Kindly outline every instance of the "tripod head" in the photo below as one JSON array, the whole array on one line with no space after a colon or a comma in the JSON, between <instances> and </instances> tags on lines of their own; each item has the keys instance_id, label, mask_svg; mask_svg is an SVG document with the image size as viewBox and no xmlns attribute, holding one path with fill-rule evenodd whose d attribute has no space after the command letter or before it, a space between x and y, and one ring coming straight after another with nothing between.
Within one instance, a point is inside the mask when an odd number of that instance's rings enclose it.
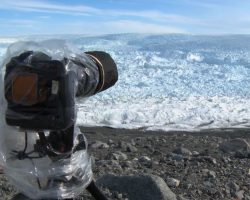
<instances>
[{"instance_id":1,"label":"tripod head","mask_svg":"<svg viewBox=\"0 0 250 200\"><path fill-rule=\"evenodd\" d=\"M32 42L19 42L9 47L3 66L1 84L1 100L0 143L1 161L5 169L5 173L9 179L18 189L31 198L37 199L46 198L71 198L81 193L83 189L88 186L92 179L91 161L87 153L87 142L85 137L76 125L77 109L75 98L90 96L107 89L115 84L118 78L116 64L108 53L97 51L87 52L83 53L61 41L46 41L38 43Z\"/></svg>"}]
</instances>

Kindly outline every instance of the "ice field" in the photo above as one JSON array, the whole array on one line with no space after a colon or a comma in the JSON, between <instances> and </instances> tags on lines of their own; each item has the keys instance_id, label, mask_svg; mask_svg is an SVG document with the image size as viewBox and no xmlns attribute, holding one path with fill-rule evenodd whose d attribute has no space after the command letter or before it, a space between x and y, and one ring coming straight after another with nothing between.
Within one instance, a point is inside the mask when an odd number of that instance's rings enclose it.
<instances>
[{"instance_id":1,"label":"ice field","mask_svg":"<svg viewBox=\"0 0 250 200\"><path fill-rule=\"evenodd\" d=\"M77 124L87 126L106 126L124 128L141 128L157 130L197 130L215 128L250 128L250 36L243 35L213 36L169 35L125 34L120 35L88 36L75 35L69 36L49 36L17 38L0 38L0 62L9 44L19 40L41 40L49 38L65 39L66 41L75 45L83 51L94 50L108 51L117 63L119 74L119 80L115 86L101 93L87 99L77 99L78 110L79 108Z\"/></svg>"}]
</instances>

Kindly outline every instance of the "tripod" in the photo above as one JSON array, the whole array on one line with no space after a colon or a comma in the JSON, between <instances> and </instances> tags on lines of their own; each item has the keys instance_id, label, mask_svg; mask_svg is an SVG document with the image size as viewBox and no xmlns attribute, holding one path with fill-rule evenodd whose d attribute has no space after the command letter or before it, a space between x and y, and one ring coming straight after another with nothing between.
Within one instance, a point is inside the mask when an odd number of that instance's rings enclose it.
<instances>
[{"instance_id":1,"label":"tripod","mask_svg":"<svg viewBox=\"0 0 250 200\"><path fill-rule=\"evenodd\" d=\"M77 138L79 142L78 145L74 147L74 150L72 150L73 144L73 138L74 126L66 130L62 131L51 131L48 136L45 136L45 133L41 131L38 134L39 138L34 146L33 154L35 152L39 155L35 157L30 156L32 152L27 152L28 140L27 136L27 132L25 132L25 145L24 150L20 151L13 151L13 152L19 160L28 159L32 159L41 158L47 156L53 160L60 159L63 157L70 157L72 153L81 150L86 149L86 142L84 138L79 134ZM97 186L93 179L85 189L97 200L108 200ZM20 193L12 198L12 200L27 200L27 197ZM49 179L47 185L49 186L50 183L62 181L58 180ZM40 189L41 185L39 178L37 178L37 183ZM65 199L66 200L72 200L75 198Z\"/></svg>"}]
</instances>

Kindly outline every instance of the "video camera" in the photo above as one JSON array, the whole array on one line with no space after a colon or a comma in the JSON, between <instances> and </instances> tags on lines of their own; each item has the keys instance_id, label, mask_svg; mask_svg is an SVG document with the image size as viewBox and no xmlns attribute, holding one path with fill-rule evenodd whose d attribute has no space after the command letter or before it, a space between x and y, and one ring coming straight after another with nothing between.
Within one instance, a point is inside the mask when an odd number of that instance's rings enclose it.
<instances>
[{"instance_id":1,"label":"video camera","mask_svg":"<svg viewBox=\"0 0 250 200\"><path fill-rule=\"evenodd\" d=\"M0 119L0 161L2 161L6 175L13 185L14 185L27 196L34 199L57 198L72 198L81 193L84 188L87 188L94 197L103 197L98 199L105 199L92 180L93 178L90 158L87 153L87 142L85 136L76 125L77 109L75 97L87 97L103 91L114 85L118 79L117 67L113 59L108 53L101 51L95 51L81 52L70 47L63 43L56 41L45 41L40 43L32 42L23 42L15 44L9 47L4 64L4 76L0 79L2 88L0 92L1 96Z\"/></svg>"},{"instance_id":2,"label":"video camera","mask_svg":"<svg viewBox=\"0 0 250 200\"><path fill-rule=\"evenodd\" d=\"M8 103L6 114L6 121L9 126L18 126L24 129L43 130L64 130L75 124L75 96L86 96L100 92L114 85L118 78L117 68L115 63L109 54L99 51L85 52L87 61L79 58L65 58L62 60L54 60L44 53L40 52L26 51L18 56L11 58L10 62L6 65L6 71L4 79L5 97ZM98 71L94 70L95 68L89 69L89 64L98 66ZM74 69L68 71L66 69Z\"/></svg>"}]
</instances>

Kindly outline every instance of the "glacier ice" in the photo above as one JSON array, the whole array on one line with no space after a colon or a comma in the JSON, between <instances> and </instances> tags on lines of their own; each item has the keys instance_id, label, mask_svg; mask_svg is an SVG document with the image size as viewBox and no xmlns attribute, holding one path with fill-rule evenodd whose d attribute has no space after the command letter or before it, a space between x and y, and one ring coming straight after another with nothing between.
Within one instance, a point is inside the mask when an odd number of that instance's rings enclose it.
<instances>
[{"instance_id":1,"label":"glacier ice","mask_svg":"<svg viewBox=\"0 0 250 200\"><path fill-rule=\"evenodd\" d=\"M118 64L119 80L115 86L108 90L87 99L77 99L78 115L77 123L86 126L106 126L128 128L135 128L142 127L148 129L175 130L197 130L211 128L232 128L237 127L246 128L250 126L250 36L245 35L211 36L171 35L125 34L116 35L92 36L60 36L60 38L74 44L83 51L95 50L108 51ZM0 62L6 48L9 40L0 39ZM26 37L24 38L15 38L12 40L38 40L38 38ZM39 39L57 38L57 36L43 36Z\"/></svg>"}]
</instances>

